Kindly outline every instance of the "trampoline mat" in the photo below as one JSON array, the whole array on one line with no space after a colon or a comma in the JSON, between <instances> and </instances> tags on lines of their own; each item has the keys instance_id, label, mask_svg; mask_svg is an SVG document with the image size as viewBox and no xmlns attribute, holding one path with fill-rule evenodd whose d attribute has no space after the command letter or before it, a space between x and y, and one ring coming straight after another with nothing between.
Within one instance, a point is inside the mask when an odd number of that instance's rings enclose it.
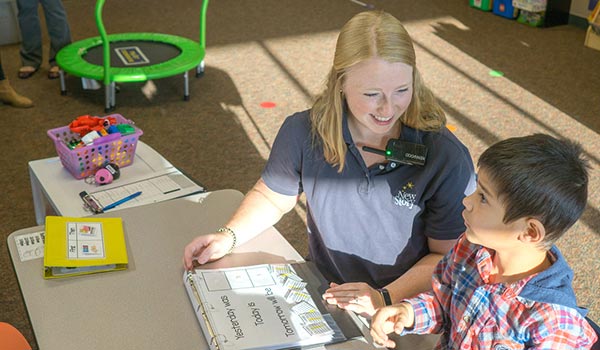
<instances>
[{"instance_id":1,"label":"trampoline mat","mask_svg":"<svg viewBox=\"0 0 600 350\"><path fill-rule=\"evenodd\" d=\"M122 68L129 67L140 67L149 66L164 62L174 58L180 55L181 51L177 46L163 42L135 40L130 40L126 41L110 42L110 66ZM102 66L103 64L103 59L102 44L89 49L85 55L83 55L83 59L92 64Z\"/></svg>"}]
</instances>

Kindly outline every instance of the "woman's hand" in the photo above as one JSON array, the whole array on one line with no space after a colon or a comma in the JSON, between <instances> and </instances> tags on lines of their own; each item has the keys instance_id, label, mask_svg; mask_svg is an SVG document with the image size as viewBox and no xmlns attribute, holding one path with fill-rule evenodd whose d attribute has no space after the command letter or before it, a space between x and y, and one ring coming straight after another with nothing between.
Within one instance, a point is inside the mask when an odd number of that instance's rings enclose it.
<instances>
[{"instance_id":1,"label":"woman's hand","mask_svg":"<svg viewBox=\"0 0 600 350\"><path fill-rule=\"evenodd\" d=\"M326 290L322 297L327 303L335 305L343 309L346 309L364 315L371 316L375 313L376 309L385 306L379 291L362 282L346 283L339 285L332 282L329 289Z\"/></svg>"},{"instance_id":2,"label":"woman's hand","mask_svg":"<svg viewBox=\"0 0 600 350\"><path fill-rule=\"evenodd\" d=\"M204 264L221 258L227 254L232 246L233 242L233 237L225 231L206 235L201 235L197 237L186 246L184 250L183 263L186 270L191 270L193 267L193 261L197 260L199 264Z\"/></svg>"}]
</instances>

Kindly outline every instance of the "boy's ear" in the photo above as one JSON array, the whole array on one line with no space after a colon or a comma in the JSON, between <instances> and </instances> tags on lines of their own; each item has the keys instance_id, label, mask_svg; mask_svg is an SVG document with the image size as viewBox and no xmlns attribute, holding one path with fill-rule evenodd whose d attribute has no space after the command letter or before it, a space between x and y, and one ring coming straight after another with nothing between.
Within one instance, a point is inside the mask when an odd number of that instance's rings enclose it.
<instances>
[{"instance_id":1,"label":"boy's ear","mask_svg":"<svg viewBox=\"0 0 600 350\"><path fill-rule=\"evenodd\" d=\"M524 243L531 243L536 244L541 243L544 239L546 234L544 225L537 219L533 218L527 218L526 221L526 226L521 238Z\"/></svg>"}]
</instances>

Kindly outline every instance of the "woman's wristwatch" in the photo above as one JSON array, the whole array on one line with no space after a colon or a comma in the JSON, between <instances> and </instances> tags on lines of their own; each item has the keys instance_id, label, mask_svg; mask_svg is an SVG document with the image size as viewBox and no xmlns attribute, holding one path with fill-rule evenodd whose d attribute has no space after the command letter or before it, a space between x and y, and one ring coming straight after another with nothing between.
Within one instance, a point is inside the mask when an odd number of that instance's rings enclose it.
<instances>
[{"instance_id":1,"label":"woman's wristwatch","mask_svg":"<svg viewBox=\"0 0 600 350\"><path fill-rule=\"evenodd\" d=\"M391 297L388 290L385 288L380 288L382 289L378 289L378 290L382 297L385 305L386 306L392 305L392 302Z\"/></svg>"}]
</instances>

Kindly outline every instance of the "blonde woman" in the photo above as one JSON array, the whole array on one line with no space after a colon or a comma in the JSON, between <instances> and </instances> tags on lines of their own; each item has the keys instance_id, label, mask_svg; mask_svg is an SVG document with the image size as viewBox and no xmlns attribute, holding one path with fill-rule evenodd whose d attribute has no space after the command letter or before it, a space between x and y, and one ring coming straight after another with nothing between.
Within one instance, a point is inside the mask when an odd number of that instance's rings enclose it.
<instances>
[{"instance_id":1,"label":"blonde woman","mask_svg":"<svg viewBox=\"0 0 600 350\"><path fill-rule=\"evenodd\" d=\"M376 309L429 289L434 267L464 230L461 200L474 189L474 170L468 150L445 126L445 114L424 84L417 69L412 41L402 24L391 15L380 11L358 13L342 27L337 43L333 65L324 90L316 99L312 109L289 116L281 127L262 175L228 223L216 233L197 237L184 248L184 267L191 269L193 259L202 264L222 257L235 246L243 243L274 224L295 206L300 193L306 194L310 258L332 283L323 296L329 303L366 315L372 315ZM383 151L390 142L421 150L401 153L388 156L364 150L364 146Z\"/></svg>"}]
</instances>

